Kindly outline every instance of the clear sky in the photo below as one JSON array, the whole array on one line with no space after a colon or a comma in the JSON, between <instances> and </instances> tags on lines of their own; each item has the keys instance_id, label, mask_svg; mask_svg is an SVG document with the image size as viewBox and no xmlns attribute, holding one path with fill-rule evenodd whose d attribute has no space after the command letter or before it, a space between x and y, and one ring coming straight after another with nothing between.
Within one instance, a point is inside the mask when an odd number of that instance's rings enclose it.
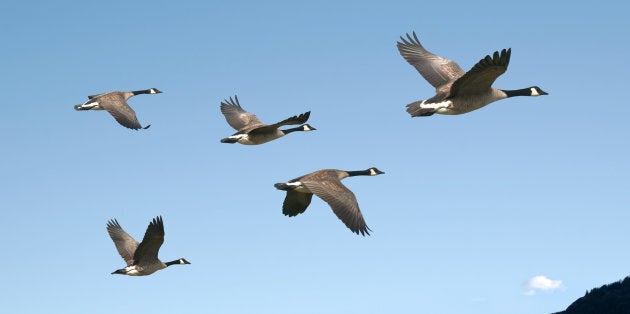
<instances>
[{"instance_id":1,"label":"clear sky","mask_svg":"<svg viewBox=\"0 0 630 314\"><path fill-rule=\"evenodd\" d=\"M629 47L627 9L602 0L597 5L551 1L419 1L370 3L363 1L265 1L100 1L9 1L0 9L1 89L0 237L2 246L0 300L7 313L482 313L545 314L563 309L589 289L629 276L628 223L630 216L628 144L630 107L626 102ZM466 115L412 118L404 111L406 103L431 97L435 91L396 51L398 37L414 30L428 50L458 62L466 70L487 54L511 46L512 56L508 71L495 82L496 88L515 89L538 84L549 96L507 99ZM350 232L323 201L315 198L305 214L288 219L280 212L284 194L272 185L323 168L360 170L376 165L385 176L348 178L343 182L354 191L373 236L361 237ZM184 257L193 264L172 267L144 278L109 275L124 265L105 229L107 220L114 218L139 241L151 219L159 214L163 216L167 238L159 254L164 261ZM237 94L242 106L269 124L309 110L314 132L293 134L261 146L225 145L218 140L233 133L219 111L219 101ZM74 111L73 106L87 100L85 96L114 90L139 90L154 87L165 92L159 95L140 95L129 100L143 125L152 124L149 130L135 131L121 127L106 112Z\"/></svg>"}]
</instances>

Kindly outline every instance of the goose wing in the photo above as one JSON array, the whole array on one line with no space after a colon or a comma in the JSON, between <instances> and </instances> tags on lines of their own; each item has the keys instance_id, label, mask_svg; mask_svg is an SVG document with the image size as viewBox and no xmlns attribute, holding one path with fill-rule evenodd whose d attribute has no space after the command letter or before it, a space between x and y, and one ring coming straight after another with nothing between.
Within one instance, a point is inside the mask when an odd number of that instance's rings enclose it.
<instances>
[{"instance_id":1,"label":"goose wing","mask_svg":"<svg viewBox=\"0 0 630 314\"><path fill-rule=\"evenodd\" d=\"M135 263L138 264L144 263L145 265L149 261L158 259L158 253L160 248L164 241L164 229L162 217L158 216L159 217L154 218L147 228L144 236L142 241L135 252L134 257Z\"/></svg>"},{"instance_id":2,"label":"goose wing","mask_svg":"<svg viewBox=\"0 0 630 314\"><path fill-rule=\"evenodd\" d=\"M88 99L92 99L97 98L104 95L111 93L116 93L114 92L107 92L103 93L94 95L90 95L89 94Z\"/></svg>"},{"instance_id":3,"label":"goose wing","mask_svg":"<svg viewBox=\"0 0 630 314\"><path fill-rule=\"evenodd\" d=\"M297 215L303 213L310 204L312 199L313 193L305 193L294 191L287 191L285 199L283 203L283 214L287 216L292 217Z\"/></svg>"},{"instance_id":4,"label":"goose wing","mask_svg":"<svg viewBox=\"0 0 630 314\"><path fill-rule=\"evenodd\" d=\"M132 237L124 231L115 218L107 222L107 230L116 247L117 250L128 266L133 265L134 263L134 254L138 247L139 243Z\"/></svg>"},{"instance_id":5,"label":"goose wing","mask_svg":"<svg viewBox=\"0 0 630 314\"><path fill-rule=\"evenodd\" d=\"M236 95L233 100L231 96L229 100L225 100L221 102L220 108L222 113L230 126L240 132L249 130L265 125L257 117L257 116L246 111L241 107Z\"/></svg>"},{"instance_id":6,"label":"goose wing","mask_svg":"<svg viewBox=\"0 0 630 314\"><path fill-rule=\"evenodd\" d=\"M413 32L413 37L407 33L405 38L401 36L401 42L397 42L397 47L402 57L410 64L415 67L422 76L433 86L437 88L461 76L465 73L461 67L454 61L436 55L428 51L421 45L415 32Z\"/></svg>"},{"instance_id":7,"label":"goose wing","mask_svg":"<svg viewBox=\"0 0 630 314\"><path fill-rule=\"evenodd\" d=\"M311 192L329 204L333 211L337 216L352 232L363 235L369 235L370 229L366 224L361 212L356 198L353 192L343 185L337 177L330 177L330 179L318 181L301 181L304 186L308 188Z\"/></svg>"},{"instance_id":8,"label":"goose wing","mask_svg":"<svg viewBox=\"0 0 630 314\"><path fill-rule=\"evenodd\" d=\"M261 133L271 132L281 126L288 125L304 124L308 120L310 116L310 110L308 112L288 118L274 124L268 125L264 125L256 128L250 131L250 134Z\"/></svg>"},{"instance_id":9,"label":"goose wing","mask_svg":"<svg viewBox=\"0 0 630 314\"><path fill-rule=\"evenodd\" d=\"M129 106L121 93L113 93L109 95L104 95L99 97L94 101L98 102L99 106L108 111L115 119L118 123L125 127L136 130L141 129L142 127L137 118L134 110Z\"/></svg>"},{"instance_id":10,"label":"goose wing","mask_svg":"<svg viewBox=\"0 0 630 314\"><path fill-rule=\"evenodd\" d=\"M511 49L503 49L501 52L495 51L492 57L489 55L482 59L476 64L465 74L454 82L450 92L450 96L454 97L458 95L468 95L486 92L490 89L495 80L507 70L511 55Z\"/></svg>"}]
</instances>

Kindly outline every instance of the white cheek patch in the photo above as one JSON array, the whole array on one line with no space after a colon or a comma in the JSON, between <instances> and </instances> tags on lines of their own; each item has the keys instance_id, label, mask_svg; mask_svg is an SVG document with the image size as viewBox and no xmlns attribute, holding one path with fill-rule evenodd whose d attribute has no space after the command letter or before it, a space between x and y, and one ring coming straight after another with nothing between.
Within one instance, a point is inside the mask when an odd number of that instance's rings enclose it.
<instances>
[{"instance_id":1,"label":"white cheek patch","mask_svg":"<svg viewBox=\"0 0 630 314\"><path fill-rule=\"evenodd\" d=\"M303 128L304 131L312 131L312 130L308 125L304 125Z\"/></svg>"},{"instance_id":2,"label":"white cheek patch","mask_svg":"<svg viewBox=\"0 0 630 314\"><path fill-rule=\"evenodd\" d=\"M540 96L540 95L536 89L535 88L531 88L531 96Z\"/></svg>"},{"instance_id":3,"label":"white cheek patch","mask_svg":"<svg viewBox=\"0 0 630 314\"><path fill-rule=\"evenodd\" d=\"M373 176L377 175L376 171L374 169L370 169L370 175Z\"/></svg>"}]
</instances>

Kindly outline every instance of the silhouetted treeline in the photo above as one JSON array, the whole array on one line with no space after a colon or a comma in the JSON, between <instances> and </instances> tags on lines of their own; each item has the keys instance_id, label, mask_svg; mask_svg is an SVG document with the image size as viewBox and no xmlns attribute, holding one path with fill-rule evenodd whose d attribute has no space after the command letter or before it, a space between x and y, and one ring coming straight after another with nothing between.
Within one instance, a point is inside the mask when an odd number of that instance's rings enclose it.
<instances>
[{"instance_id":1,"label":"silhouetted treeline","mask_svg":"<svg viewBox=\"0 0 630 314\"><path fill-rule=\"evenodd\" d=\"M599 288L595 288L590 291L587 291L585 295L575 301L564 311L555 313L556 314L630 314L630 277L626 277L626 278L617 282L605 285Z\"/></svg>"}]
</instances>

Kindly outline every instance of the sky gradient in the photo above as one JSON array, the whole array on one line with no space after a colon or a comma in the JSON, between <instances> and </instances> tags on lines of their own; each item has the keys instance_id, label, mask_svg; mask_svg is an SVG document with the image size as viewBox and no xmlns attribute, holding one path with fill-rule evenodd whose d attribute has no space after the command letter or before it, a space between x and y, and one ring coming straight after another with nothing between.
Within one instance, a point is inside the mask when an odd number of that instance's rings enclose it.
<instances>
[{"instance_id":1,"label":"sky gradient","mask_svg":"<svg viewBox=\"0 0 630 314\"><path fill-rule=\"evenodd\" d=\"M613 2L594 5L532 1L518 4L501 1L451 2L388 1L380 3L321 1L305 4L290 1L250 2L183 1L31 2L4 3L0 16L2 47L0 86L2 90L0 188L0 236L2 247L0 293L3 308L13 313L114 313L118 312L185 313L548 313L562 310L587 290L628 276L629 160L628 140L630 107L620 97L627 88L629 46L627 9ZM397 53L398 37L414 30L427 50L455 61L465 70L496 49L513 48L509 68L493 86L511 90L538 84L549 96L509 98L465 115L409 118L404 105L434 96L434 89ZM355 193L372 235L364 238L351 233L334 215L326 203L316 198L304 214L290 218L281 215L284 193L272 185L323 168L359 170L374 166L385 172L382 176L347 178L343 183ZM165 261L185 257L192 265L170 267L145 278L109 275L124 265L104 227L114 217L130 235L140 241L151 219L162 214L167 237L159 255ZM236 94L244 108L269 124L309 110L315 132L295 133L261 146L225 145L218 141L234 132L220 113L219 102ZM152 124L149 130L135 131L124 128L105 112L75 111L72 106L86 101L86 96L114 90L135 90L160 88L162 95L140 95L129 100L142 125Z\"/></svg>"}]
</instances>

